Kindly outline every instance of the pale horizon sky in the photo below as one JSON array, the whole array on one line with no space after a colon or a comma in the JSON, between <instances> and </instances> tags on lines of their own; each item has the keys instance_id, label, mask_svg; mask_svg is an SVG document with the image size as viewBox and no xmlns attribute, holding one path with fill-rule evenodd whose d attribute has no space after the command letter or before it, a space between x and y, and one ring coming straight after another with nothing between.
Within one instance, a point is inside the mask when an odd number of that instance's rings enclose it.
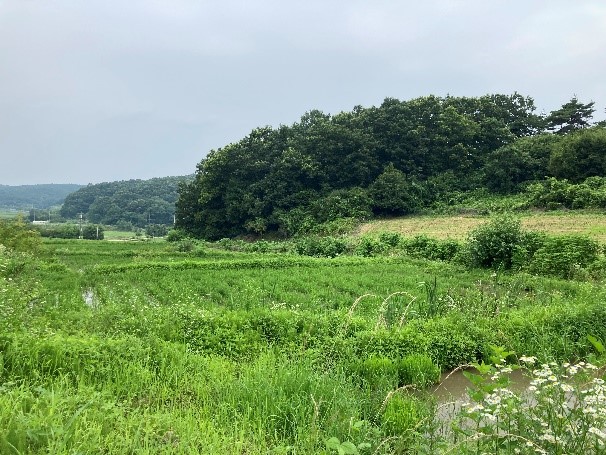
<instances>
[{"instance_id":1,"label":"pale horizon sky","mask_svg":"<svg viewBox=\"0 0 606 455\"><path fill-rule=\"evenodd\" d=\"M538 113L556 109L576 95L581 102L595 101L595 120L605 119L606 101L606 1L523 0L428 0L424 2L340 0L323 1L229 0L220 2L185 0L0 0L0 184L87 183L193 174L197 163L210 151L241 139L257 126L291 124L312 108L333 114L356 107L378 105L388 96L405 100L428 95L480 96L488 93L519 94L534 98Z\"/></svg>"}]
</instances>

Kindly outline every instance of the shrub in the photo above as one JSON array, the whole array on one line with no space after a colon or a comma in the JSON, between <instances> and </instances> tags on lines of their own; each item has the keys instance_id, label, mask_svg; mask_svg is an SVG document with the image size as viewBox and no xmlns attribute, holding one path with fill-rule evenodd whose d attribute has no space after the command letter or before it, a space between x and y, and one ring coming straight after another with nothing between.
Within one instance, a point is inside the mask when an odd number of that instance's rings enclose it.
<instances>
[{"instance_id":1,"label":"shrub","mask_svg":"<svg viewBox=\"0 0 606 455\"><path fill-rule=\"evenodd\" d=\"M585 208L602 208L606 207L606 178L594 176L586 179L582 182L577 184L571 183L565 179L559 180L553 177L549 178L544 181L534 184L528 186L526 192L530 206L544 208L548 210L556 210L564 208L578 209Z\"/></svg>"},{"instance_id":2,"label":"shrub","mask_svg":"<svg viewBox=\"0 0 606 455\"><path fill-rule=\"evenodd\" d=\"M393 248L397 247L402 243L403 239L403 238L399 233L387 232L383 232L379 234L379 240L383 243Z\"/></svg>"},{"instance_id":3,"label":"shrub","mask_svg":"<svg viewBox=\"0 0 606 455\"><path fill-rule=\"evenodd\" d=\"M15 251L28 252L36 252L41 246L40 236L38 232L29 228L21 219L9 221L0 220L0 244L1 244Z\"/></svg>"},{"instance_id":4,"label":"shrub","mask_svg":"<svg viewBox=\"0 0 606 455\"><path fill-rule=\"evenodd\" d=\"M310 230L310 234L322 236L336 236L349 234L355 229L359 222L356 218L348 217L343 218L339 218L315 225Z\"/></svg>"},{"instance_id":5,"label":"shrub","mask_svg":"<svg viewBox=\"0 0 606 455\"><path fill-rule=\"evenodd\" d=\"M175 242L183 240L188 237L187 233L181 229L175 228L177 229L172 229L168 232L166 236L166 240L170 242Z\"/></svg>"},{"instance_id":6,"label":"shrub","mask_svg":"<svg viewBox=\"0 0 606 455\"><path fill-rule=\"evenodd\" d=\"M547 237L544 233L529 231L523 231L521 234L520 240L512 258L512 267L519 270L527 268L535 254L543 245Z\"/></svg>"},{"instance_id":7,"label":"shrub","mask_svg":"<svg viewBox=\"0 0 606 455\"><path fill-rule=\"evenodd\" d=\"M47 225L43 226L38 226L36 227L42 237L52 238L73 239L78 239L80 235L80 230L78 225L72 224L62 224L51 226Z\"/></svg>"},{"instance_id":8,"label":"shrub","mask_svg":"<svg viewBox=\"0 0 606 455\"><path fill-rule=\"evenodd\" d=\"M472 231L468 239L469 256L472 266L490 268L499 268L510 269L512 266L514 255L523 237L521 228L521 224L519 220L507 215L496 217L489 222L480 226L476 229Z\"/></svg>"},{"instance_id":9,"label":"shrub","mask_svg":"<svg viewBox=\"0 0 606 455\"><path fill-rule=\"evenodd\" d=\"M303 255L317 257L336 257L346 252L349 248L349 244L347 240L343 238L331 237L315 237L312 236L298 239L295 243L295 250L298 254Z\"/></svg>"},{"instance_id":10,"label":"shrub","mask_svg":"<svg viewBox=\"0 0 606 455\"><path fill-rule=\"evenodd\" d=\"M595 241L586 237L575 235L566 235L568 236L552 237L545 238L541 247L537 249L529 266L530 272L546 275L550 275L565 278L569 278L574 277L579 270L587 267L598 259L599 251L599 244Z\"/></svg>"},{"instance_id":11,"label":"shrub","mask_svg":"<svg viewBox=\"0 0 606 455\"><path fill-rule=\"evenodd\" d=\"M388 215L402 215L415 212L422 205L424 198L424 191L421 185L393 166L393 164L389 164L385 169L368 188L368 193L372 201L372 208L374 213Z\"/></svg>"},{"instance_id":12,"label":"shrub","mask_svg":"<svg viewBox=\"0 0 606 455\"><path fill-rule=\"evenodd\" d=\"M187 253L191 252L195 249L196 245L196 242L192 239L188 238L185 238L176 243L176 249L178 252L182 252Z\"/></svg>"},{"instance_id":13,"label":"shrub","mask_svg":"<svg viewBox=\"0 0 606 455\"><path fill-rule=\"evenodd\" d=\"M452 260L458 253L460 249L460 245L457 241L449 239L445 240L439 240L431 238L425 235L418 235L404 242L404 251L411 256L433 260Z\"/></svg>"},{"instance_id":14,"label":"shrub","mask_svg":"<svg viewBox=\"0 0 606 455\"><path fill-rule=\"evenodd\" d=\"M82 238L89 240L104 240L104 228L100 225L96 225L88 224L82 227Z\"/></svg>"},{"instance_id":15,"label":"shrub","mask_svg":"<svg viewBox=\"0 0 606 455\"><path fill-rule=\"evenodd\" d=\"M383 242L379 239L371 236L366 235L361 237L357 246L356 245L355 253L360 256L369 257L382 254L386 252L389 248L388 244Z\"/></svg>"},{"instance_id":16,"label":"shrub","mask_svg":"<svg viewBox=\"0 0 606 455\"><path fill-rule=\"evenodd\" d=\"M145 232L147 236L152 237L161 237L166 236L168 232L168 228L166 225L160 224L148 224L145 229Z\"/></svg>"}]
</instances>

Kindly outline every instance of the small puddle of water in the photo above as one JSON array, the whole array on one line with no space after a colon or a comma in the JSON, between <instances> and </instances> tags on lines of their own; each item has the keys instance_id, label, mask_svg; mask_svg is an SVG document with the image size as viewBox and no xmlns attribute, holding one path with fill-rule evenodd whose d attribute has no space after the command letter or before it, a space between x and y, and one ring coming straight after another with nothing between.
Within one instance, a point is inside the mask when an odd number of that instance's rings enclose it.
<instances>
[{"instance_id":1,"label":"small puddle of water","mask_svg":"<svg viewBox=\"0 0 606 455\"><path fill-rule=\"evenodd\" d=\"M468 398L467 391L473 384L464 376L463 371L475 374L479 374L477 370L470 368L447 373L443 373L439 384L435 386L431 389L431 393L436 399L438 403L450 402L454 401L465 400ZM523 392L530 384L531 379L526 375L522 369L518 369L508 374L511 383L508 387L515 392Z\"/></svg>"},{"instance_id":2,"label":"small puddle of water","mask_svg":"<svg viewBox=\"0 0 606 455\"><path fill-rule=\"evenodd\" d=\"M93 308L96 307L95 297L94 294L93 290L89 288L85 290L82 294L83 300L84 298L84 302L89 308Z\"/></svg>"},{"instance_id":3,"label":"small puddle of water","mask_svg":"<svg viewBox=\"0 0 606 455\"><path fill-rule=\"evenodd\" d=\"M443 373L439 384L430 389L431 394L435 397L438 407L436 416L438 421L446 423L452 420L460 411L463 404L469 401L468 389L472 387L472 383L464 376L463 372L466 371L475 374L479 374L478 371L472 368L457 370L451 372ZM522 369L512 371L507 375L511 381L508 388L514 392L520 393L527 389L530 384L531 379L526 375Z\"/></svg>"}]
</instances>

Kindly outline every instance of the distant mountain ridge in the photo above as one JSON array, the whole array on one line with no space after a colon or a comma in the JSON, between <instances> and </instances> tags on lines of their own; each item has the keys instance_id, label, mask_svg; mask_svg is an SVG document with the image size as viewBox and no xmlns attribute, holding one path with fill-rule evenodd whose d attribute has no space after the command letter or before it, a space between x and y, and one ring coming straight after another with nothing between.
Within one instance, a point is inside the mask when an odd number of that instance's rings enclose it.
<instances>
[{"instance_id":1,"label":"distant mountain ridge","mask_svg":"<svg viewBox=\"0 0 606 455\"><path fill-rule=\"evenodd\" d=\"M67 195L76 191L84 186L79 184L47 184L25 185L12 186L0 184L0 208L24 210L33 208L46 209L63 203Z\"/></svg>"}]
</instances>

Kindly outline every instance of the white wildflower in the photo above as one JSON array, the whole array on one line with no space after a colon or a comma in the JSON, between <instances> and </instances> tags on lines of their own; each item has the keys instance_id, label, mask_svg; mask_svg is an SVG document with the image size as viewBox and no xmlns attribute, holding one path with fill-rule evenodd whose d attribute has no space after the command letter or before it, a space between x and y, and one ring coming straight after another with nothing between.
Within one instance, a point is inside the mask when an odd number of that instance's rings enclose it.
<instances>
[{"instance_id":1,"label":"white wildflower","mask_svg":"<svg viewBox=\"0 0 606 455\"><path fill-rule=\"evenodd\" d=\"M601 439L606 439L606 433L599 429L600 428L594 427L593 426L589 428L588 432L593 434L600 438Z\"/></svg>"},{"instance_id":2,"label":"white wildflower","mask_svg":"<svg viewBox=\"0 0 606 455\"><path fill-rule=\"evenodd\" d=\"M560 386L560 387L564 392L569 393L573 391L574 390L572 386L568 385L570 384L561 383Z\"/></svg>"},{"instance_id":3,"label":"white wildflower","mask_svg":"<svg viewBox=\"0 0 606 455\"><path fill-rule=\"evenodd\" d=\"M523 356L518 359L522 362L529 364L531 364L531 365L535 363L537 359L533 356Z\"/></svg>"},{"instance_id":4,"label":"white wildflower","mask_svg":"<svg viewBox=\"0 0 606 455\"><path fill-rule=\"evenodd\" d=\"M545 433L539 437L540 439L551 443L555 443L556 441L556 439L553 434L547 433Z\"/></svg>"}]
</instances>

